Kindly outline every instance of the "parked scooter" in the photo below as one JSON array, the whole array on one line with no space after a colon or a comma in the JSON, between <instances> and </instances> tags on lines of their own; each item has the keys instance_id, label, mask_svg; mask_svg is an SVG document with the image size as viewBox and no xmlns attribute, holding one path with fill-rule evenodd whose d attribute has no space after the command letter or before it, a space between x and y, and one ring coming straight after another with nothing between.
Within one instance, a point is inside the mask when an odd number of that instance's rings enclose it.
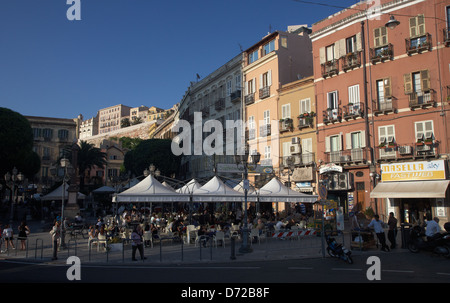
<instances>
[{"instance_id":1,"label":"parked scooter","mask_svg":"<svg viewBox=\"0 0 450 303\"><path fill-rule=\"evenodd\" d=\"M341 244L337 243L335 239L329 235L326 235L327 249L328 254L332 257L340 258L350 264L353 264L353 260L351 256L351 251L350 251Z\"/></svg>"},{"instance_id":2,"label":"parked scooter","mask_svg":"<svg viewBox=\"0 0 450 303\"><path fill-rule=\"evenodd\" d=\"M416 253L422 250L430 251L436 254L446 256L450 256L450 245L448 245L448 234L444 233L439 233L432 236L434 237L427 238L425 235L424 228L420 226L416 226L411 229L410 235L410 239L408 244L408 248L411 252Z\"/></svg>"}]
</instances>

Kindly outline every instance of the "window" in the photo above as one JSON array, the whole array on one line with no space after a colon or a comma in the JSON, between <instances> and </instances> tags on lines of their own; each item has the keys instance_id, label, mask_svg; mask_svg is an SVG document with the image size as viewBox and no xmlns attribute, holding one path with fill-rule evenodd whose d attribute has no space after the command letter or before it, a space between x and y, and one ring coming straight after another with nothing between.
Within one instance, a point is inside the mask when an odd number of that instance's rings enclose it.
<instances>
[{"instance_id":1,"label":"window","mask_svg":"<svg viewBox=\"0 0 450 303\"><path fill-rule=\"evenodd\" d=\"M286 105L282 105L282 119L292 118L291 117L291 111L290 104L284 104Z\"/></svg>"},{"instance_id":2,"label":"window","mask_svg":"<svg viewBox=\"0 0 450 303\"><path fill-rule=\"evenodd\" d=\"M326 61L334 61L335 57L334 56L334 43L333 45L327 46L326 49Z\"/></svg>"},{"instance_id":3,"label":"window","mask_svg":"<svg viewBox=\"0 0 450 303\"><path fill-rule=\"evenodd\" d=\"M404 74L404 84L405 94L409 95L410 104L422 104L431 101L430 85L429 70L423 70L421 71L408 74Z\"/></svg>"},{"instance_id":4,"label":"window","mask_svg":"<svg viewBox=\"0 0 450 303\"><path fill-rule=\"evenodd\" d=\"M282 47L287 48L287 37L283 36L280 36L280 43Z\"/></svg>"},{"instance_id":5,"label":"window","mask_svg":"<svg viewBox=\"0 0 450 303\"><path fill-rule=\"evenodd\" d=\"M359 84L348 87L348 92L349 104L352 103L350 104L356 105L360 103L360 97L359 88Z\"/></svg>"},{"instance_id":6,"label":"window","mask_svg":"<svg viewBox=\"0 0 450 303\"><path fill-rule=\"evenodd\" d=\"M271 86L272 83L271 70L270 70L265 73L260 75L260 88L268 87Z\"/></svg>"},{"instance_id":7,"label":"window","mask_svg":"<svg viewBox=\"0 0 450 303\"><path fill-rule=\"evenodd\" d=\"M387 45L388 44L387 29L385 26L378 28L374 29L374 47L376 48Z\"/></svg>"},{"instance_id":8,"label":"window","mask_svg":"<svg viewBox=\"0 0 450 303\"><path fill-rule=\"evenodd\" d=\"M264 119L263 121L264 125L269 125L270 123L270 110L265 110L263 116L264 114Z\"/></svg>"},{"instance_id":9,"label":"window","mask_svg":"<svg viewBox=\"0 0 450 303\"><path fill-rule=\"evenodd\" d=\"M426 34L425 27L425 19L423 14L415 17L410 18L409 21L410 37L412 38L424 35Z\"/></svg>"},{"instance_id":10,"label":"window","mask_svg":"<svg viewBox=\"0 0 450 303\"><path fill-rule=\"evenodd\" d=\"M305 164L311 163L314 161L313 156L313 151L312 146L313 146L312 142L312 138L305 138L307 139L302 139L301 144L301 151L302 163Z\"/></svg>"},{"instance_id":11,"label":"window","mask_svg":"<svg viewBox=\"0 0 450 303\"><path fill-rule=\"evenodd\" d=\"M264 151L264 158L266 159L270 159L271 157L271 146L265 146Z\"/></svg>"},{"instance_id":12,"label":"window","mask_svg":"<svg viewBox=\"0 0 450 303\"><path fill-rule=\"evenodd\" d=\"M395 156L396 152L395 153L395 148L389 148L389 144L393 144L395 141L395 132L394 125L390 125L388 126L380 126L378 130L379 140L380 153L380 157L386 157Z\"/></svg>"},{"instance_id":13,"label":"window","mask_svg":"<svg viewBox=\"0 0 450 303\"><path fill-rule=\"evenodd\" d=\"M226 88L226 95L229 96L231 95L232 89L232 82L230 78L228 81L227 79Z\"/></svg>"},{"instance_id":14,"label":"window","mask_svg":"<svg viewBox=\"0 0 450 303\"><path fill-rule=\"evenodd\" d=\"M68 139L69 133L69 131L67 130L60 129L62 130L58 130L58 138L61 139Z\"/></svg>"},{"instance_id":15,"label":"window","mask_svg":"<svg viewBox=\"0 0 450 303\"><path fill-rule=\"evenodd\" d=\"M240 75L236 75L235 80L235 86L236 90L240 90L241 88L241 77Z\"/></svg>"},{"instance_id":16,"label":"window","mask_svg":"<svg viewBox=\"0 0 450 303\"><path fill-rule=\"evenodd\" d=\"M255 139L256 135L255 121L255 117L254 116L250 116L248 121L249 137L250 141L251 139Z\"/></svg>"},{"instance_id":17,"label":"window","mask_svg":"<svg viewBox=\"0 0 450 303\"><path fill-rule=\"evenodd\" d=\"M428 121L425 121L415 122L415 134L416 142L419 141L423 141L428 140L426 139L433 140L434 139L433 122L432 120Z\"/></svg>"},{"instance_id":18,"label":"window","mask_svg":"<svg viewBox=\"0 0 450 303\"><path fill-rule=\"evenodd\" d=\"M300 100L300 114L309 113L311 112L311 105L310 98L308 98Z\"/></svg>"},{"instance_id":19,"label":"window","mask_svg":"<svg viewBox=\"0 0 450 303\"><path fill-rule=\"evenodd\" d=\"M327 104L329 109L337 109L338 107L338 91L332 91L327 94Z\"/></svg>"},{"instance_id":20,"label":"window","mask_svg":"<svg viewBox=\"0 0 450 303\"><path fill-rule=\"evenodd\" d=\"M44 138L50 139L52 138L53 130L51 129L43 129L43 134L42 134Z\"/></svg>"},{"instance_id":21,"label":"window","mask_svg":"<svg viewBox=\"0 0 450 303\"><path fill-rule=\"evenodd\" d=\"M247 82L247 95L253 94L255 91L255 79L252 79Z\"/></svg>"},{"instance_id":22,"label":"window","mask_svg":"<svg viewBox=\"0 0 450 303\"><path fill-rule=\"evenodd\" d=\"M352 53L357 51L356 39L356 35L351 37L350 37L346 39L346 53Z\"/></svg>"},{"instance_id":23,"label":"window","mask_svg":"<svg viewBox=\"0 0 450 303\"><path fill-rule=\"evenodd\" d=\"M381 109L381 104L390 101L391 97L391 89L390 78L384 78L386 79L381 79L376 81L377 93L377 98L380 109Z\"/></svg>"},{"instance_id":24,"label":"window","mask_svg":"<svg viewBox=\"0 0 450 303\"><path fill-rule=\"evenodd\" d=\"M273 40L269 42L263 46L263 56L264 56L271 52L275 50L275 40Z\"/></svg>"},{"instance_id":25,"label":"window","mask_svg":"<svg viewBox=\"0 0 450 303\"><path fill-rule=\"evenodd\" d=\"M256 50L252 52L248 55L248 59L249 63L250 64L256 61L257 59L258 61L258 50Z\"/></svg>"},{"instance_id":26,"label":"window","mask_svg":"<svg viewBox=\"0 0 450 303\"><path fill-rule=\"evenodd\" d=\"M346 136L346 148L351 150L351 160L354 161L360 161L365 159L363 149L365 146L365 132L363 131L356 131L358 132L347 133Z\"/></svg>"}]
</instances>

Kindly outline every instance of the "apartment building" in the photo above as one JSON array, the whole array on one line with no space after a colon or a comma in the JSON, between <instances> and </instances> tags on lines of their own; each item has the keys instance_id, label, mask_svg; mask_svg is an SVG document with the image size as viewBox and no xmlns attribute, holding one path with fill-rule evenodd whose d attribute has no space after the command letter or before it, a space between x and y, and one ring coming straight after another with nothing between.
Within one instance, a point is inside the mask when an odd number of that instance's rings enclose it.
<instances>
[{"instance_id":1,"label":"apartment building","mask_svg":"<svg viewBox=\"0 0 450 303\"><path fill-rule=\"evenodd\" d=\"M121 128L121 123L122 119L126 117L130 118L130 113L131 107L120 104L117 105L98 110L98 128L99 126L98 134L103 134L111 132L117 130Z\"/></svg>"},{"instance_id":2,"label":"apartment building","mask_svg":"<svg viewBox=\"0 0 450 303\"><path fill-rule=\"evenodd\" d=\"M359 211L371 207L384 219L391 210L403 222L413 222L423 219L424 214L441 217L443 223L449 220L448 160L449 150L449 136L448 99L450 79L449 71L450 53L448 38L449 3L444 1L424 0L383 0L378 2L362 1L313 25L311 37L313 46L314 73L318 118L318 147L319 177L328 187L328 198L336 201L348 212L358 205Z\"/></svg>"},{"instance_id":3,"label":"apartment building","mask_svg":"<svg viewBox=\"0 0 450 303\"><path fill-rule=\"evenodd\" d=\"M29 122L31 126L33 134L33 149L39 156L41 160L41 167L38 173L32 181L37 185L38 192L41 193L52 186L56 180L56 176L53 176L50 169L55 166L62 155L64 148L71 145L74 140L77 140L79 119L68 119L47 117L25 116Z\"/></svg>"},{"instance_id":4,"label":"apartment building","mask_svg":"<svg viewBox=\"0 0 450 303\"><path fill-rule=\"evenodd\" d=\"M87 138L94 136L98 134L98 116L96 116L86 120L83 120L83 116L81 114L80 121L80 125L79 136L80 140L84 140Z\"/></svg>"},{"instance_id":5,"label":"apartment building","mask_svg":"<svg viewBox=\"0 0 450 303\"><path fill-rule=\"evenodd\" d=\"M192 82L179 105L179 119L174 119L174 125L179 120L188 121L191 127L191 151L183 155L181 166L181 175L188 179L193 177L208 180L214 175L218 164L235 164L235 156L238 140L242 140L242 134L239 134L237 128L234 128L232 138L226 131L227 121L240 121L242 116L241 111L241 96L242 54L239 54L204 78L196 82ZM208 126L213 120L218 122L217 128ZM212 146L213 150L205 153L204 146ZM227 152L227 147L231 146L233 153ZM209 140L213 140L212 144L203 145Z\"/></svg>"},{"instance_id":6,"label":"apartment building","mask_svg":"<svg viewBox=\"0 0 450 303\"><path fill-rule=\"evenodd\" d=\"M316 139L316 115L314 85L314 77L312 76L283 85L278 91L279 96L278 107L278 112L282 114L279 121L280 145L280 173L281 179L293 188L306 193L317 192L316 175L316 161L315 157L317 144Z\"/></svg>"},{"instance_id":7,"label":"apartment building","mask_svg":"<svg viewBox=\"0 0 450 303\"><path fill-rule=\"evenodd\" d=\"M242 72L244 95L244 116L247 123L246 138L250 147L250 153L260 152L261 156L260 165L273 167L274 171L279 171L280 148L279 135L279 121L282 117L278 102L279 95L278 91L283 85L308 76L312 76L312 50L309 36L310 30L305 26L288 27L288 31L277 31L270 33L245 51ZM255 187L261 187L272 177L266 174L255 175Z\"/></svg>"}]
</instances>

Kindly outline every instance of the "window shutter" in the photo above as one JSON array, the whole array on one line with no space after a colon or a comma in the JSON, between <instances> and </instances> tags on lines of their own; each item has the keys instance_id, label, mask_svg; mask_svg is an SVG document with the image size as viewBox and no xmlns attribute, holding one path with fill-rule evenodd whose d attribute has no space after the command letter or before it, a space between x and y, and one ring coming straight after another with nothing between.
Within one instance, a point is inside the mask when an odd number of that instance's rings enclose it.
<instances>
[{"instance_id":1,"label":"window shutter","mask_svg":"<svg viewBox=\"0 0 450 303\"><path fill-rule=\"evenodd\" d=\"M342 39L338 41L339 55L341 56L345 55L347 51L346 48L346 40L344 39ZM338 56L337 58L339 58Z\"/></svg>"},{"instance_id":2,"label":"window shutter","mask_svg":"<svg viewBox=\"0 0 450 303\"><path fill-rule=\"evenodd\" d=\"M259 85L258 87L260 90L263 86L263 74L260 74L259 79Z\"/></svg>"},{"instance_id":3,"label":"window shutter","mask_svg":"<svg viewBox=\"0 0 450 303\"><path fill-rule=\"evenodd\" d=\"M362 43L361 34L359 31L356 35L356 49L357 51L361 51L362 49Z\"/></svg>"},{"instance_id":4,"label":"window shutter","mask_svg":"<svg viewBox=\"0 0 450 303\"><path fill-rule=\"evenodd\" d=\"M430 86L429 71L427 70L424 70L420 71L420 72L422 88L423 91L427 91L430 90Z\"/></svg>"},{"instance_id":5,"label":"window shutter","mask_svg":"<svg viewBox=\"0 0 450 303\"><path fill-rule=\"evenodd\" d=\"M251 93L255 93L256 91L256 78L253 78L252 86L251 90L252 89Z\"/></svg>"},{"instance_id":6,"label":"window shutter","mask_svg":"<svg viewBox=\"0 0 450 303\"><path fill-rule=\"evenodd\" d=\"M344 148L343 139L343 135L342 131L339 135L339 141L338 139L339 146L338 150L343 150Z\"/></svg>"},{"instance_id":7,"label":"window shutter","mask_svg":"<svg viewBox=\"0 0 450 303\"><path fill-rule=\"evenodd\" d=\"M320 64L324 64L326 62L325 47L321 47L319 50L319 58Z\"/></svg>"},{"instance_id":8,"label":"window shutter","mask_svg":"<svg viewBox=\"0 0 450 303\"><path fill-rule=\"evenodd\" d=\"M380 40L381 34L380 28L376 28L375 30L374 28L374 47L379 47L381 44Z\"/></svg>"},{"instance_id":9,"label":"window shutter","mask_svg":"<svg viewBox=\"0 0 450 303\"><path fill-rule=\"evenodd\" d=\"M329 137L325 137L325 152L330 152L330 137L328 136Z\"/></svg>"},{"instance_id":10,"label":"window shutter","mask_svg":"<svg viewBox=\"0 0 450 303\"><path fill-rule=\"evenodd\" d=\"M351 133L346 133L345 136L346 149L349 150L347 149L352 149L351 138Z\"/></svg>"},{"instance_id":11,"label":"window shutter","mask_svg":"<svg viewBox=\"0 0 450 303\"><path fill-rule=\"evenodd\" d=\"M271 86L272 84L272 72L270 69L268 72L267 78L268 76L267 83L268 81L268 86Z\"/></svg>"},{"instance_id":12,"label":"window shutter","mask_svg":"<svg viewBox=\"0 0 450 303\"><path fill-rule=\"evenodd\" d=\"M413 17L409 19L410 35L410 37L414 37L417 36L416 23L416 17Z\"/></svg>"},{"instance_id":13,"label":"window shutter","mask_svg":"<svg viewBox=\"0 0 450 303\"><path fill-rule=\"evenodd\" d=\"M384 97L386 98L390 98L392 97L391 92L391 78L387 78L383 80L384 84Z\"/></svg>"},{"instance_id":14,"label":"window shutter","mask_svg":"<svg viewBox=\"0 0 450 303\"><path fill-rule=\"evenodd\" d=\"M366 147L366 132L364 131L360 131L360 147L362 148Z\"/></svg>"},{"instance_id":15,"label":"window shutter","mask_svg":"<svg viewBox=\"0 0 450 303\"><path fill-rule=\"evenodd\" d=\"M424 35L426 33L425 28L425 19L423 13L422 15L418 15L417 18L417 35Z\"/></svg>"},{"instance_id":16,"label":"window shutter","mask_svg":"<svg viewBox=\"0 0 450 303\"><path fill-rule=\"evenodd\" d=\"M404 86L405 94L411 94L413 92L412 77L410 73L406 74L404 74Z\"/></svg>"},{"instance_id":17,"label":"window shutter","mask_svg":"<svg viewBox=\"0 0 450 303\"><path fill-rule=\"evenodd\" d=\"M384 27L379 28L381 29L381 41L379 41L383 44L381 45L386 45L388 44L387 39L387 29L388 28Z\"/></svg>"}]
</instances>

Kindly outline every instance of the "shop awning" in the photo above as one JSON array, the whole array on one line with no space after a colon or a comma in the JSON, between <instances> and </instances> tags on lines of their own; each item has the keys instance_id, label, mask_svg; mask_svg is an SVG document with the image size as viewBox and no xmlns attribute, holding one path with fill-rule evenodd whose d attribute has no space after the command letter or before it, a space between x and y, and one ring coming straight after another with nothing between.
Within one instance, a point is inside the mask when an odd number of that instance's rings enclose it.
<instances>
[{"instance_id":1,"label":"shop awning","mask_svg":"<svg viewBox=\"0 0 450 303\"><path fill-rule=\"evenodd\" d=\"M445 194L448 186L450 182L450 180L440 180L438 181L425 181L403 182L384 182L377 184L373 191L369 194L371 198L445 198Z\"/></svg>"}]
</instances>

